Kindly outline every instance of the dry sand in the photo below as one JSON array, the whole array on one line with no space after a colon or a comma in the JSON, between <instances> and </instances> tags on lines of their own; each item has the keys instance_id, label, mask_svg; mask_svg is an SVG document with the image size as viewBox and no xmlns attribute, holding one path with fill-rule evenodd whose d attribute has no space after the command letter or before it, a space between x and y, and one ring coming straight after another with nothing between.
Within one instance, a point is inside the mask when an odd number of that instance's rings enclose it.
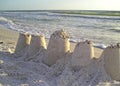
<instances>
[{"instance_id":1,"label":"dry sand","mask_svg":"<svg viewBox=\"0 0 120 86\"><path fill-rule=\"evenodd\" d=\"M0 26L0 86L120 86L120 83L111 79L106 73L103 66L104 64L103 60L101 59L93 59L91 62L91 64L79 70L75 70L71 68L70 64L71 60L71 56L69 55L65 58L61 59L58 61L53 65L50 67L42 63L42 61L37 62L36 60L30 61L25 61L14 58L14 56L9 53L14 51L18 37L19 36L18 32L9 30L4 28L5 27ZM98 58L100 57L103 50L98 48L95 48L95 57ZM71 43L71 51L73 51L76 44L75 43ZM49 40L47 39L46 40L48 45ZM42 52L39 56L39 57L42 56Z\"/></svg>"}]
</instances>

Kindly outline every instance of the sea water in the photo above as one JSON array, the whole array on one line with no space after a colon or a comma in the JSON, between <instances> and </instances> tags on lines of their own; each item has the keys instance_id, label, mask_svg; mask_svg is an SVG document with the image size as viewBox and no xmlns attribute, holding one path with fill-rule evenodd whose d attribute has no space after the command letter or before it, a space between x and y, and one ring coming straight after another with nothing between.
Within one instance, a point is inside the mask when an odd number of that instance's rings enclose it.
<instances>
[{"instance_id":1,"label":"sea water","mask_svg":"<svg viewBox=\"0 0 120 86\"><path fill-rule=\"evenodd\" d=\"M116 43L120 42L120 16L116 16L108 15L110 16L104 15L91 15L88 13L87 15L75 13L67 13L60 11L1 11L0 14L0 24L9 29L15 30L21 32L26 32L32 34L44 34L46 38L49 38L52 33L57 30L63 29L69 34L70 38L70 40L74 42L86 40L91 40L97 44L99 44L104 47L103 43L104 44L107 45L109 44ZM99 14L100 12L98 11L94 11ZM68 10L67 12L69 12ZM119 15L119 12L118 13Z\"/></svg>"}]
</instances>

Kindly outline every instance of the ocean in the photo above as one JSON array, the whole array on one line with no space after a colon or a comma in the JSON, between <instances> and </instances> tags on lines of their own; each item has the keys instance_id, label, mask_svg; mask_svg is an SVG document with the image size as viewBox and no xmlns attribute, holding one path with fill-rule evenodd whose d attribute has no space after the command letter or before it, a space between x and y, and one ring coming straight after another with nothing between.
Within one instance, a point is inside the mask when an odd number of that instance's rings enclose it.
<instances>
[{"instance_id":1,"label":"ocean","mask_svg":"<svg viewBox=\"0 0 120 86\"><path fill-rule=\"evenodd\" d=\"M30 10L26 10L22 11L0 11L0 25L2 25L8 29L11 29L20 32L24 32L32 34L44 34L46 38L50 38L50 36L54 31L58 30L63 29L69 34L70 38L71 41L75 42L87 40L91 40L96 44L104 45L108 45L114 43L114 44L120 42L120 12L118 11L76 11L71 11L67 10L62 11L48 10L38 10L34 11Z\"/></svg>"}]
</instances>

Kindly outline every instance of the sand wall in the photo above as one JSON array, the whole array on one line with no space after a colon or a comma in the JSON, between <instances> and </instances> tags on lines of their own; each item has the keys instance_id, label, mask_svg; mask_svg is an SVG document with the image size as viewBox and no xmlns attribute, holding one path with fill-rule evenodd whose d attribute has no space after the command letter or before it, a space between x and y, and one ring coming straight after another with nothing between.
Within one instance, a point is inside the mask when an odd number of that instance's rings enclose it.
<instances>
[{"instance_id":1,"label":"sand wall","mask_svg":"<svg viewBox=\"0 0 120 86\"><path fill-rule=\"evenodd\" d=\"M104 53L104 59L105 65L104 65L106 72L110 75L112 79L116 80L120 80L120 44L116 44L118 45L112 45L106 48L103 53Z\"/></svg>"},{"instance_id":2,"label":"sand wall","mask_svg":"<svg viewBox=\"0 0 120 86\"><path fill-rule=\"evenodd\" d=\"M19 33L19 36L18 41L16 46L15 53L17 53L21 51L27 47L29 44L30 46L31 37L32 36L27 34L21 33Z\"/></svg>"},{"instance_id":3,"label":"sand wall","mask_svg":"<svg viewBox=\"0 0 120 86\"><path fill-rule=\"evenodd\" d=\"M40 49L46 49L46 44L45 37L42 35L38 36L40 35L32 35L31 41L29 47L27 51L26 57L29 58L36 54L38 52L39 52Z\"/></svg>"}]
</instances>

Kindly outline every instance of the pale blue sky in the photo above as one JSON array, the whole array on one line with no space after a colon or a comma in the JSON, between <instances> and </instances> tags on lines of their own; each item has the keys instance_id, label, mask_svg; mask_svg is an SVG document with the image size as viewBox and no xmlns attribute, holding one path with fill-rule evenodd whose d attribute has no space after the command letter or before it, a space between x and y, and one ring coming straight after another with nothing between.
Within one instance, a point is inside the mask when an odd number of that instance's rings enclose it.
<instances>
[{"instance_id":1,"label":"pale blue sky","mask_svg":"<svg viewBox=\"0 0 120 86\"><path fill-rule=\"evenodd\" d=\"M56 10L58 9L61 10L72 10L70 9L75 10L116 10L120 11L120 0L0 0L0 10L51 10L49 9L54 10L52 9Z\"/></svg>"}]
</instances>

